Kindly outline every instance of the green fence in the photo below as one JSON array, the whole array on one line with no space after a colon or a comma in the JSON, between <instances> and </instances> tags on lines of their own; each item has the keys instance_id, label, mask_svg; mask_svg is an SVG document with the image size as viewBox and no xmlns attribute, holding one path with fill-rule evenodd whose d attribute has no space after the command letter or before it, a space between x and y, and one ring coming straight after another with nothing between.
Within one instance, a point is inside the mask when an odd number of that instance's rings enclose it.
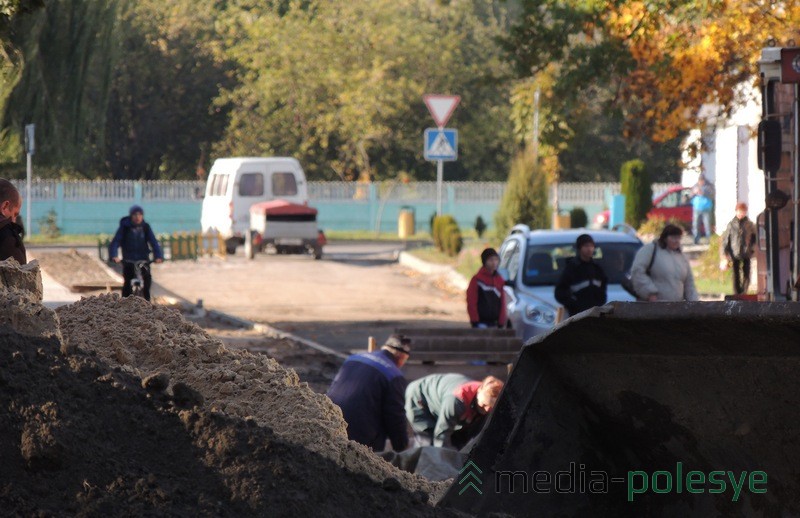
<instances>
[{"instance_id":1,"label":"green fence","mask_svg":"<svg viewBox=\"0 0 800 518\"><path fill-rule=\"evenodd\" d=\"M225 258L225 242L216 235L184 232L169 234L160 234L156 236L164 254L165 260L196 260L202 256L218 255ZM98 241L98 257L105 262L109 262L109 248L111 241L111 237L103 236Z\"/></svg>"}]
</instances>

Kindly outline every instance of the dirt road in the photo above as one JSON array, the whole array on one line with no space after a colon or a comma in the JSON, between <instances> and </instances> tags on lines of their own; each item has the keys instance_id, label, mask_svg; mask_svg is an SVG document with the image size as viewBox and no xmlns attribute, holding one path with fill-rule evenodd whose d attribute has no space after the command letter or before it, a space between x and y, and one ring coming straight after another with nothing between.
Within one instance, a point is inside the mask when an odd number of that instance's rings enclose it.
<instances>
[{"instance_id":1,"label":"dirt road","mask_svg":"<svg viewBox=\"0 0 800 518\"><path fill-rule=\"evenodd\" d=\"M196 262L184 261L157 265L153 272L155 282L165 289L193 302L202 298L205 306L258 322L263 322L342 351L365 348L367 336L374 336L381 342L396 327L442 325L465 326L466 312L463 294L448 292L435 286L431 279L410 272L394 263L395 253L403 246L389 243L344 243L328 245L324 259L318 262L304 256L259 255L252 262L239 255L226 259L203 259Z\"/></svg>"}]
</instances>

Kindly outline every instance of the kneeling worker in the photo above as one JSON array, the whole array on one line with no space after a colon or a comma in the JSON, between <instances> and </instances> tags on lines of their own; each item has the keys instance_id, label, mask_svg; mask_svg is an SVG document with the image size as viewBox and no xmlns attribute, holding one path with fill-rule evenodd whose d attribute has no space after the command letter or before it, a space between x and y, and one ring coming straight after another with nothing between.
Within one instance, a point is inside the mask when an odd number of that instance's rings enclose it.
<instances>
[{"instance_id":1,"label":"kneeling worker","mask_svg":"<svg viewBox=\"0 0 800 518\"><path fill-rule=\"evenodd\" d=\"M328 397L341 408L344 418L347 423L348 438L370 447L375 451L383 451L388 436L395 451L405 450L409 445L406 417L404 410L404 394L407 383L400 369L409 358L411 339L401 335L391 335L379 351L353 355L346 359L327 392Z\"/></svg>"},{"instance_id":2,"label":"kneeling worker","mask_svg":"<svg viewBox=\"0 0 800 518\"><path fill-rule=\"evenodd\" d=\"M433 374L411 382L406 390L405 408L407 417L418 437L424 441L430 440L432 446L460 449L473 437L480 432L487 414L492 411L504 383L491 375L480 381L475 381L460 374Z\"/></svg>"}]
</instances>

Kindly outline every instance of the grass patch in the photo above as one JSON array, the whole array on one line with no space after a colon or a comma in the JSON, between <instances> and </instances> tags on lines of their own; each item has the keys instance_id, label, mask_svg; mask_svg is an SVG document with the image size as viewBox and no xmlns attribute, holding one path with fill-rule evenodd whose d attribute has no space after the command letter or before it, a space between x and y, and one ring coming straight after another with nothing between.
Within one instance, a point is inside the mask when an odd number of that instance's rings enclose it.
<instances>
[{"instance_id":1,"label":"grass patch","mask_svg":"<svg viewBox=\"0 0 800 518\"><path fill-rule=\"evenodd\" d=\"M715 278L711 279L703 277L696 277L695 282L696 288L699 294L711 294L715 295L720 294L724 295L733 293L732 284L732 279L730 271L724 273L724 279Z\"/></svg>"},{"instance_id":2,"label":"grass patch","mask_svg":"<svg viewBox=\"0 0 800 518\"><path fill-rule=\"evenodd\" d=\"M475 238L466 241L464 247L457 257L451 257L432 246L418 248L407 251L419 259L432 263L448 265L454 267L456 271L468 279L475 275L482 265L480 255L483 250L488 247L499 248L495 243L485 241Z\"/></svg>"},{"instance_id":3,"label":"grass patch","mask_svg":"<svg viewBox=\"0 0 800 518\"><path fill-rule=\"evenodd\" d=\"M401 239L396 232L385 232L377 233L373 231L365 230L354 230L350 231L336 230L324 230L326 236L329 240L352 241L429 241L432 239L430 232L418 232L407 239ZM472 228L466 228L462 227L461 229L463 240L477 240L477 232ZM428 228L426 223L425 228Z\"/></svg>"},{"instance_id":4,"label":"grass patch","mask_svg":"<svg viewBox=\"0 0 800 518\"><path fill-rule=\"evenodd\" d=\"M372 231L360 230L351 231L325 230L325 235L328 240L335 241L337 240L342 241L407 241L400 238L397 233L389 232L376 233ZM407 240L431 240L430 234L426 232L421 232L411 236Z\"/></svg>"},{"instance_id":5,"label":"grass patch","mask_svg":"<svg viewBox=\"0 0 800 518\"><path fill-rule=\"evenodd\" d=\"M719 267L720 261L720 236L712 235L709 241L709 247L707 251L700 256L697 266L694 271L695 282L698 293L703 294L718 294L727 295L733 293L733 285L732 270L720 271ZM756 293L756 287L751 285L750 293Z\"/></svg>"}]
</instances>

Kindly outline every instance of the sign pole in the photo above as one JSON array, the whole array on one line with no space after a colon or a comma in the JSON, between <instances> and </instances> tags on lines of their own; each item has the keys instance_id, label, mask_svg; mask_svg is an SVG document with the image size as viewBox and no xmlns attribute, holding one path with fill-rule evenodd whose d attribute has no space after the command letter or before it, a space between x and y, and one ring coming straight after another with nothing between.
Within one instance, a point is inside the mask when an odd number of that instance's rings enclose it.
<instances>
[{"instance_id":1,"label":"sign pole","mask_svg":"<svg viewBox=\"0 0 800 518\"><path fill-rule=\"evenodd\" d=\"M24 137L24 142L27 159L26 193L26 211L25 234L27 236L32 234L31 219L31 207L32 175L32 156L35 151L35 124L28 124L25 126Z\"/></svg>"},{"instance_id":2,"label":"sign pole","mask_svg":"<svg viewBox=\"0 0 800 518\"><path fill-rule=\"evenodd\" d=\"M437 186L436 215L440 217L443 213L442 191L443 187L443 164L445 160L452 161L457 159L457 131L445 128L447 122L460 101L460 96L452 95L426 94L422 97L437 126L438 130L434 135L432 128L424 131L424 155L426 160L435 160L437 164ZM434 136L433 140L429 140L429 136Z\"/></svg>"},{"instance_id":3,"label":"sign pole","mask_svg":"<svg viewBox=\"0 0 800 518\"><path fill-rule=\"evenodd\" d=\"M443 161L438 159L437 164L437 216L441 216L443 214L442 207L442 197L443 175Z\"/></svg>"},{"instance_id":4,"label":"sign pole","mask_svg":"<svg viewBox=\"0 0 800 518\"><path fill-rule=\"evenodd\" d=\"M32 155L29 153L27 153L27 168L26 191L26 215L25 232L26 236L31 235L31 199L32 167Z\"/></svg>"}]
</instances>

